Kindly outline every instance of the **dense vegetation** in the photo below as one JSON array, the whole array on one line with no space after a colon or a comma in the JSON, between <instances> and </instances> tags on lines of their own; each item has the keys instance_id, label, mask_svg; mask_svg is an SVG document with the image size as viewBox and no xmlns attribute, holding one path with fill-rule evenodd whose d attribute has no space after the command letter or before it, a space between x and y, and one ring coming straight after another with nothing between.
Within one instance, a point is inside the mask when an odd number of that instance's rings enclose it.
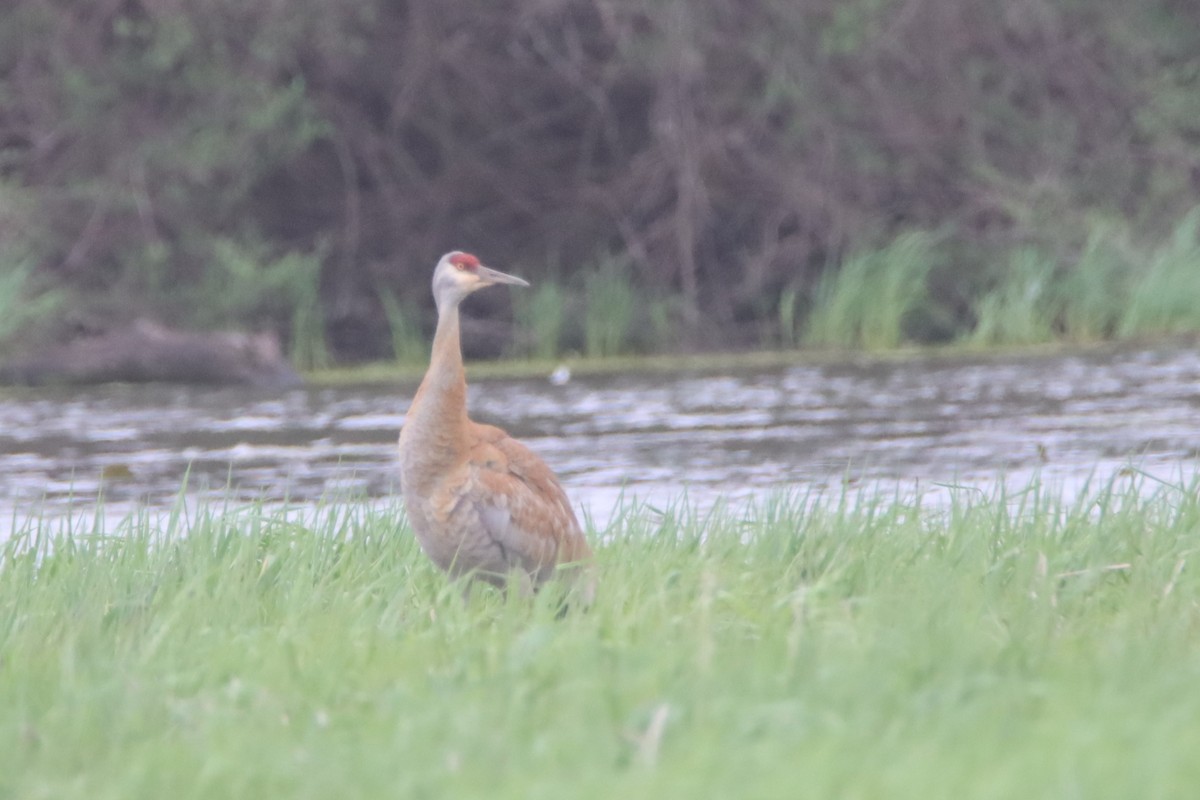
<instances>
[{"instance_id":1,"label":"dense vegetation","mask_svg":"<svg viewBox=\"0 0 1200 800\"><path fill-rule=\"evenodd\" d=\"M409 354L428 322L427 280L434 258L451 247L468 248L538 283L515 307L523 332L510 349L546 355L568 348L599 354L633 349L823 343L885 347L898 341L1087 339L1200 329L1200 243L1191 211L1200 189L1200 7L1190 0L1034 0L1015 4L982 0L505 0L480 4L458 0L105 0L12 0L0 16L0 337L75 331L141 312L193 326L237 325L279 330L301 363Z\"/></svg>"},{"instance_id":2,"label":"dense vegetation","mask_svg":"<svg viewBox=\"0 0 1200 800\"><path fill-rule=\"evenodd\" d=\"M199 508L133 518L117 528L36 518L0 549L0 796L17 798L506 797L645 798L686 797L1091 798L1191 798L1200 779L1199 571L1192 569L1200 523L1196 485L1128 488L1122 483L1067 502L1040 485L1006 498L963 488L955 504L935 511L895 497L783 498L698 515L693 508L624 508L596 538L602 588L591 611L555 619L555 604L474 591L469 603L427 563L395 512L339 504L307 522L280 510Z\"/></svg>"}]
</instances>

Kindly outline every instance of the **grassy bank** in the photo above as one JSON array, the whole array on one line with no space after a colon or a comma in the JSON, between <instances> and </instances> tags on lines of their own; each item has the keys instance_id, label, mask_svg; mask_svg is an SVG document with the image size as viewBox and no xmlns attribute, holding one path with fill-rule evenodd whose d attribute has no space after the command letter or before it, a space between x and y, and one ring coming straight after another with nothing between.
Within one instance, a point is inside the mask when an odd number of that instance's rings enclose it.
<instances>
[{"instance_id":1,"label":"grassy bank","mask_svg":"<svg viewBox=\"0 0 1200 800\"><path fill-rule=\"evenodd\" d=\"M852 250L838 269L829 271L809 299L789 290L762 301L775 308L752 325L735 326L699 352L683 353L675 334L681 329L672 298L633 290L633 275L609 266L575 283L544 282L513 294L513 337L504 362L476 364L476 375L546 375L564 361L583 372L711 368L754 363L762 366L849 357L904 357L915 353L1000 352L1109 347L1200 336L1200 207L1180 220L1163 241L1135 244L1126 226L1095 223L1077 247L1025 245L1008 251L989 266L987 278L947 292L945 274L956 270L956 251L944 238L921 232L904 233L882 247ZM315 371L316 382L375 381L420 375L427 361L429 336L416 305L397 306L389 318L394 363Z\"/></svg>"},{"instance_id":2,"label":"grassy bank","mask_svg":"<svg viewBox=\"0 0 1200 800\"><path fill-rule=\"evenodd\" d=\"M605 375L705 373L754 369L765 370L796 365L863 365L915 361L943 361L966 360L977 363L1000 360L1053 358L1069 354L1088 356L1111 355L1154 347L1191 347L1200 342L1200 336L1181 334L1116 341L1077 342L1059 341L1005 345L994 344L984 347L969 341L938 345L906 345L884 350L868 351L827 347L658 355L625 355L594 358L576 354L553 359L520 357L468 362L468 381L499 379L546 379L557 369L565 365L574 377ZM421 360L397 363L383 361L310 371L304 375L306 382L318 386L418 383L428 366L428 345Z\"/></svg>"},{"instance_id":3,"label":"grassy bank","mask_svg":"<svg viewBox=\"0 0 1200 800\"><path fill-rule=\"evenodd\" d=\"M781 499L699 515L687 509L625 508L598 537L603 589L593 610L556 620L552 606L477 591L468 603L426 564L394 512L332 507L315 523L252 508L137 521L109 534L28 530L5 545L0 570L0 797L427 797L1185 797L1200 780L1200 635L1200 579L1191 567L1200 544L1200 505L1194 484L1143 492L1104 488L1071 505L1035 486L1015 498L965 494L949 509L920 510L893 498Z\"/></svg>"}]
</instances>

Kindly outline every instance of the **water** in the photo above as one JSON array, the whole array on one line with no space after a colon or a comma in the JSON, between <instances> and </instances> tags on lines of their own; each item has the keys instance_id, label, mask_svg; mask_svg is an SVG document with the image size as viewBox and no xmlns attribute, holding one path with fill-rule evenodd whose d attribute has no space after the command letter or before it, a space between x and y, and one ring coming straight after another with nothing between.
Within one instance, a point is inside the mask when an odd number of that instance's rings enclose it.
<instances>
[{"instance_id":1,"label":"water","mask_svg":"<svg viewBox=\"0 0 1200 800\"><path fill-rule=\"evenodd\" d=\"M1200 352L1177 345L1169 348L1032 357L944 358L734 370L709 373L580 377L558 387L543 379L482 381L470 387L473 417L500 425L534 449L557 471L576 504L603 518L623 492L655 504L679 497L685 488L692 502L742 498L781 489L837 491L846 482L937 494L952 486L994 487L998 480L1023 485L1035 475L1067 491L1134 470L1172 481L1195 474L1200 456ZM302 389L283 392L155 386L111 386L53 391L7 390L0 397L0 526L32 514L89 513L102 490L106 515L125 513L132 507L170 507L185 481L189 496L302 504L364 498L386 500L397 492L395 441L414 385Z\"/></svg>"}]
</instances>

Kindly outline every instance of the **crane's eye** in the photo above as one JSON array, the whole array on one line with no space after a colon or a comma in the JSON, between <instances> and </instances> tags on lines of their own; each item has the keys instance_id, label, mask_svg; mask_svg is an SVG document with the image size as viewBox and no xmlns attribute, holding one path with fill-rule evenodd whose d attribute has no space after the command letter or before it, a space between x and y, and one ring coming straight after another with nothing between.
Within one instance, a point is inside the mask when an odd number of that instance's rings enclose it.
<instances>
[{"instance_id":1,"label":"crane's eye","mask_svg":"<svg viewBox=\"0 0 1200 800\"><path fill-rule=\"evenodd\" d=\"M479 260L473 255L466 253L455 253L449 260L452 266L459 271L475 271L480 265Z\"/></svg>"}]
</instances>

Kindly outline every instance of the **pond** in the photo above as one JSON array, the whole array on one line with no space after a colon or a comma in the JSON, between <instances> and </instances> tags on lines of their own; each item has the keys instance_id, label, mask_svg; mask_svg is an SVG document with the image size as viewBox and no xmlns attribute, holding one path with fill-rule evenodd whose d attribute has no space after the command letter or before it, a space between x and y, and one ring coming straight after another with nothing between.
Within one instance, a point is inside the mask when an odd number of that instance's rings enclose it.
<instances>
[{"instance_id":1,"label":"pond","mask_svg":"<svg viewBox=\"0 0 1200 800\"><path fill-rule=\"evenodd\" d=\"M545 379L474 381L469 400L474 418L500 425L534 449L557 471L574 502L598 518L611 511L623 493L655 504L687 496L690 501L734 500L784 489L806 493L838 491L847 483L936 494L954 486L994 487L1000 481L1026 485L1034 476L1072 492L1092 481L1136 471L1175 482L1195 474L1200 452L1200 353L1192 346L1031 356L933 356L683 373L579 376L559 386ZM242 389L118 385L52 390L5 390L0 399L0 524L9 528L24 516L93 508L101 491L109 516L141 505L170 506L185 482L189 496L304 504L353 498L388 499L397 491L396 438L415 384L289 390L271 393Z\"/></svg>"}]
</instances>

